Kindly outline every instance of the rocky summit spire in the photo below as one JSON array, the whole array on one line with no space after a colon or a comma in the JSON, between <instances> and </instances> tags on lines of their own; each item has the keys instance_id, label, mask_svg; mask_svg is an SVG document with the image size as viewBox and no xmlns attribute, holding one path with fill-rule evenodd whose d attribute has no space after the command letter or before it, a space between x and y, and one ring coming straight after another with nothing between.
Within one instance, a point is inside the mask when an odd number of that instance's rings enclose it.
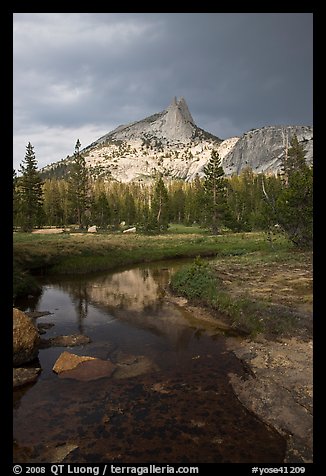
<instances>
[{"instance_id":1,"label":"rocky summit spire","mask_svg":"<svg viewBox=\"0 0 326 476\"><path fill-rule=\"evenodd\" d=\"M194 121L189 111L186 101L182 97L178 99L174 97L170 105L163 113L161 124L161 130L162 136L168 137L171 139L176 140L180 139L183 141L190 140L193 134L195 125Z\"/></svg>"},{"instance_id":2,"label":"rocky summit spire","mask_svg":"<svg viewBox=\"0 0 326 476\"><path fill-rule=\"evenodd\" d=\"M186 102L184 98L182 96L177 102L178 107L181 112L182 115L186 121L192 123L190 124L195 124L195 123L192 117Z\"/></svg>"},{"instance_id":3,"label":"rocky summit spire","mask_svg":"<svg viewBox=\"0 0 326 476\"><path fill-rule=\"evenodd\" d=\"M142 120L121 126L109 133L99 139L89 147L109 141L140 141L149 144L149 142L173 145L188 144L195 138L203 137L203 132L196 125L189 110L186 102L183 97L178 98L174 97L168 107L164 110ZM221 141L216 137L217 142Z\"/></svg>"},{"instance_id":4,"label":"rocky summit spire","mask_svg":"<svg viewBox=\"0 0 326 476\"><path fill-rule=\"evenodd\" d=\"M181 120L187 123L189 123L195 125L195 123L192 117L186 102L184 98L182 97L181 96L178 100L175 96L166 111L169 113L169 112L173 114L177 121L179 116L179 121Z\"/></svg>"},{"instance_id":5,"label":"rocky summit spire","mask_svg":"<svg viewBox=\"0 0 326 476\"><path fill-rule=\"evenodd\" d=\"M204 169L210 158L212 150L217 150L220 156L225 174L229 176L240 173L245 168L250 167L254 173L278 173L284 156L284 137L296 135L300 143L304 144L307 163L312 163L313 155L313 129L309 126L270 126L252 130L240 137L232 137L223 141L217 137L196 126L184 98L173 98L167 108L143 119L119 127L96 140L82 151L87 165L96 177L112 179L123 182L138 181L152 181L158 172L171 179L193 180L196 176L203 177ZM69 158L60 165L59 163L48 166L49 173L64 174L64 166L73 158Z\"/></svg>"}]
</instances>

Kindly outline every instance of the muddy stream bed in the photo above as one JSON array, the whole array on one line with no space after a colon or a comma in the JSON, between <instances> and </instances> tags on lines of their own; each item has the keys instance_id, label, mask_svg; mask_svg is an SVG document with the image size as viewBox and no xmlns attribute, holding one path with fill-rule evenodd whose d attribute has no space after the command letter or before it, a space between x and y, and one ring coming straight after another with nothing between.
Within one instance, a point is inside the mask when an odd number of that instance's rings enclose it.
<instances>
[{"instance_id":1,"label":"muddy stream bed","mask_svg":"<svg viewBox=\"0 0 326 476\"><path fill-rule=\"evenodd\" d=\"M43 292L37 302L20 303L20 307L28 311L49 311L53 314L37 318L38 323L54 324L43 337L50 338L61 335L83 334L91 338L90 344L71 348L55 347L39 350L39 363L42 371L36 383L14 391L14 462L68 462L177 463L282 463L285 452L285 439L247 410L233 392L229 377L230 373L245 380L249 376L241 361L227 347L225 333L217 325L201 321L196 314L166 298L165 293L171 275L181 263L165 262L108 273L84 276L49 278L43 281ZM109 360L117 366L111 376L89 381L61 377L53 372L52 366L63 351Z\"/></svg>"}]
</instances>

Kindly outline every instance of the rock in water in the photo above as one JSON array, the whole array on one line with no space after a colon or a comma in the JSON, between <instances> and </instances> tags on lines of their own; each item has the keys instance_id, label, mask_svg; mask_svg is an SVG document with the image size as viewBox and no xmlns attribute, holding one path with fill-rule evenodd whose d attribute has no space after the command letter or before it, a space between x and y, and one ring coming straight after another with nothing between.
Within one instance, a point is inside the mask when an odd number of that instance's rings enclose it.
<instances>
[{"instance_id":1,"label":"rock in water","mask_svg":"<svg viewBox=\"0 0 326 476\"><path fill-rule=\"evenodd\" d=\"M38 376L41 371L41 368L14 368L13 371L13 388L15 388L23 386L32 383L37 380Z\"/></svg>"},{"instance_id":2,"label":"rock in water","mask_svg":"<svg viewBox=\"0 0 326 476\"><path fill-rule=\"evenodd\" d=\"M13 365L16 367L33 360L38 356L38 348L40 340L38 330L32 319L23 312L15 308L13 310Z\"/></svg>"},{"instance_id":3,"label":"rock in water","mask_svg":"<svg viewBox=\"0 0 326 476\"><path fill-rule=\"evenodd\" d=\"M142 355L138 356L131 355L125 354L120 354L119 359L117 363L117 369L113 377L117 379L131 378L148 373L158 371L158 366L147 357Z\"/></svg>"},{"instance_id":4,"label":"rock in water","mask_svg":"<svg viewBox=\"0 0 326 476\"><path fill-rule=\"evenodd\" d=\"M69 454L76 450L78 446L72 442L60 443L55 444L47 442L49 443L42 445L38 445L37 451L34 447L34 450L37 454L37 461L40 463L62 463Z\"/></svg>"},{"instance_id":5,"label":"rock in water","mask_svg":"<svg viewBox=\"0 0 326 476\"><path fill-rule=\"evenodd\" d=\"M87 344L91 342L91 340L88 336L76 334L75 335L71 335L65 336L66 335L58 336L48 339L41 339L40 346L40 348L59 347L70 347L83 345Z\"/></svg>"},{"instance_id":6,"label":"rock in water","mask_svg":"<svg viewBox=\"0 0 326 476\"><path fill-rule=\"evenodd\" d=\"M92 357L86 356L80 356L67 352L63 352L57 360L53 368L54 372L58 373L61 378L70 378L83 381L95 380L100 378L109 376L112 374L116 367L111 361L107 361Z\"/></svg>"},{"instance_id":7,"label":"rock in water","mask_svg":"<svg viewBox=\"0 0 326 476\"><path fill-rule=\"evenodd\" d=\"M65 351L61 354L55 363L53 369L54 372L59 373L70 370L74 369L79 364L82 362L93 360L97 360L93 357L87 356L81 356L71 353Z\"/></svg>"},{"instance_id":8,"label":"rock in water","mask_svg":"<svg viewBox=\"0 0 326 476\"><path fill-rule=\"evenodd\" d=\"M94 360L84 361L77 365L74 369L66 371L60 373L60 378L68 378L77 380L82 381L87 381L96 380L100 378L106 377L110 377L116 368L116 367L112 362L99 359L92 359Z\"/></svg>"}]
</instances>

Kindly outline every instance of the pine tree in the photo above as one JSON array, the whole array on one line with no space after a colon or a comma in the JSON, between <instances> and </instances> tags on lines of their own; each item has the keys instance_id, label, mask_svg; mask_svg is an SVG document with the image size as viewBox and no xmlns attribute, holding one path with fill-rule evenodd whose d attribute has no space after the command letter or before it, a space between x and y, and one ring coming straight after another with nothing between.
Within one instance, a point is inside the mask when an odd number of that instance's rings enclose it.
<instances>
[{"instance_id":1,"label":"pine tree","mask_svg":"<svg viewBox=\"0 0 326 476\"><path fill-rule=\"evenodd\" d=\"M296 135L294 135L290 143L290 147L287 152L282 161L282 166L281 166L284 178L285 184L289 185L291 178L293 174L300 170L305 171L307 167L305 159L306 152L303 145L299 143L298 139Z\"/></svg>"},{"instance_id":2,"label":"pine tree","mask_svg":"<svg viewBox=\"0 0 326 476\"><path fill-rule=\"evenodd\" d=\"M18 225L19 225L19 208L20 210L19 202L18 181L17 175L15 169L13 169L13 223L14 227Z\"/></svg>"},{"instance_id":3,"label":"pine tree","mask_svg":"<svg viewBox=\"0 0 326 476\"><path fill-rule=\"evenodd\" d=\"M151 231L150 218L151 213L150 210L150 190L148 186L146 186L141 189L141 194L139 198L138 210L137 217L137 230L141 232L147 233Z\"/></svg>"},{"instance_id":4,"label":"pine tree","mask_svg":"<svg viewBox=\"0 0 326 476\"><path fill-rule=\"evenodd\" d=\"M35 157L34 148L29 141L26 150L25 158L21 165L19 170L22 175L19 179L18 191L19 197L19 206L20 224L24 232L25 231L32 231L34 227L41 225L44 217L43 210L43 200L42 181L39 173L37 169L37 162Z\"/></svg>"},{"instance_id":5,"label":"pine tree","mask_svg":"<svg viewBox=\"0 0 326 476\"><path fill-rule=\"evenodd\" d=\"M109 204L105 193L101 192L98 197L94 199L91 210L91 220L92 224L96 225L101 228L105 229L108 225L110 221L111 212Z\"/></svg>"},{"instance_id":6,"label":"pine tree","mask_svg":"<svg viewBox=\"0 0 326 476\"><path fill-rule=\"evenodd\" d=\"M151 223L153 230L159 233L167 230L168 226L169 218L169 206L168 193L163 181L161 174L155 184L153 194L151 206Z\"/></svg>"},{"instance_id":7,"label":"pine tree","mask_svg":"<svg viewBox=\"0 0 326 476\"><path fill-rule=\"evenodd\" d=\"M46 216L45 221L48 225L55 226L64 226L64 213L62 205L62 200L60 195L59 182L57 179L49 179L45 181L43 188L44 198L44 210Z\"/></svg>"},{"instance_id":8,"label":"pine tree","mask_svg":"<svg viewBox=\"0 0 326 476\"><path fill-rule=\"evenodd\" d=\"M210 227L213 234L218 234L219 232L221 222L227 211L226 194L226 184L224 176L224 172L221 163L218 152L214 149L211 154L211 157L208 163L204 168L205 177L204 178L205 202L205 212L206 216L205 218L206 224Z\"/></svg>"},{"instance_id":9,"label":"pine tree","mask_svg":"<svg viewBox=\"0 0 326 476\"><path fill-rule=\"evenodd\" d=\"M283 191L284 185L280 175L274 176L266 176L263 174L259 174L258 179L261 192L261 204L258 216L257 217L257 224L259 224L259 228L266 232L268 241L273 245L273 236L275 233L280 231L280 227L277 208L276 205L279 198Z\"/></svg>"},{"instance_id":10,"label":"pine tree","mask_svg":"<svg viewBox=\"0 0 326 476\"><path fill-rule=\"evenodd\" d=\"M126 223L127 225L131 225L135 224L136 220L136 210L135 201L132 195L129 191L129 190L125 193L124 197L123 210L123 219Z\"/></svg>"},{"instance_id":11,"label":"pine tree","mask_svg":"<svg viewBox=\"0 0 326 476\"><path fill-rule=\"evenodd\" d=\"M258 178L258 176L253 173L252 169L248 167L243 170L240 175L229 178L227 182L227 199L229 211L228 219L225 224L232 230L237 232L244 231L251 231L255 228L259 228L259 224L261 208L261 183Z\"/></svg>"},{"instance_id":12,"label":"pine tree","mask_svg":"<svg viewBox=\"0 0 326 476\"><path fill-rule=\"evenodd\" d=\"M86 223L86 211L88 207L88 173L84 157L80 153L80 148L81 144L78 138L75 147L74 157L69 178L69 197L74 216L79 228L83 228Z\"/></svg>"},{"instance_id":13,"label":"pine tree","mask_svg":"<svg viewBox=\"0 0 326 476\"><path fill-rule=\"evenodd\" d=\"M171 222L180 223L184 222L185 206L185 196L184 187L185 185L183 181L175 181L170 184L168 191L170 207L170 215L169 217Z\"/></svg>"},{"instance_id":14,"label":"pine tree","mask_svg":"<svg viewBox=\"0 0 326 476\"><path fill-rule=\"evenodd\" d=\"M278 222L293 243L300 248L308 248L312 246L313 232L313 169L306 164L305 159L306 152L295 135L290 144L291 146L288 151L288 156L283 160L284 180L284 186L282 192L276 202L276 210Z\"/></svg>"},{"instance_id":15,"label":"pine tree","mask_svg":"<svg viewBox=\"0 0 326 476\"><path fill-rule=\"evenodd\" d=\"M202 178L201 180L198 174L196 174L193 182L191 183L189 193L189 197L186 204L186 208L188 211L187 222L190 224L196 223L201 225L205 225L205 191Z\"/></svg>"}]
</instances>

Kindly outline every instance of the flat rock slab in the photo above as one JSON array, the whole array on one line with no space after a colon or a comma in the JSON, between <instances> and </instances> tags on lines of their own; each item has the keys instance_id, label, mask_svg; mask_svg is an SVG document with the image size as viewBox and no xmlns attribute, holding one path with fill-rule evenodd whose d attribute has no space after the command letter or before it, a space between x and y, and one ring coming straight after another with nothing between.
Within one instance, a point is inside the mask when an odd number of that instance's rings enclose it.
<instances>
[{"instance_id":1,"label":"flat rock slab","mask_svg":"<svg viewBox=\"0 0 326 476\"><path fill-rule=\"evenodd\" d=\"M148 357L142 355L138 356L126 354L119 354L117 365L117 369L112 378L119 379L130 378L145 374L149 372L157 371L158 369L157 365L152 362Z\"/></svg>"},{"instance_id":2,"label":"flat rock slab","mask_svg":"<svg viewBox=\"0 0 326 476\"><path fill-rule=\"evenodd\" d=\"M63 462L66 457L72 452L78 448L79 447L75 444L65 443L65 444L52 448L51 447L47 447L45 451L43 456L44 462L53 463L59 463Z\"/></svg>"},{"instance_id":3,"label":"flat rock slab","mask_svg":"<svg viewBox=\"0 0 326 476\"><path fill-rule=\"evenodd\" d=\"M41 368L13 368L13 388L17 388L34 382L37 380L38 376L41 371Z\"/></svg>"},{"instance_id":4,"label":"flat rock slab","mask_svg":"<svg viewBox=\"0 0 326 476\"><path fill-rule=\"evenodd\" d=\"M47 330L55 326L54 325L53 323L40 323L36 325L39 332L40 336L41 335L45 334Z\"/></svg>"},{"instance_id":5,"label":"flat rock slab","mask_svg":"<svg viewBox=\"0 0 326 476\"><path fill-rule=\"evenodd\" d=\"M77 335L57 336L52 338L46 339L41 339L40 346L41 349L52 347L70 347L83 345L87 344L91 342L91 339L87 336L81 335L75 334Z\"/></svg>"},{"instance_id":6,"label":"flat rock slab","mask_svg":"<svg viewBox=\"0 0 326 476\"><path fill-rule=\"evenodd\" d=\"M65 351L61 354L55 363L52 370L57 373L59 374L66 371L71 370L78 366L81 362L96 360L96 358L88 356L81 356L71 353Z\"/></svg>"},{"instance_id":7,"label":"flat rock slab","mask_svg":"<svg viewBox=\"0 0 326 476\"><path fill-rule=\"evenodd\" d=\"M33 230L32 233L35 234L59 234L64 232L64 229L62 228L52 228L50 229L41 229Z\"/></svg>"},{"instance_id":8,"label":"flat rock slab","mask_svg":"<svg viewBox=\"0 0 326 476\"><path fill-rule=\"evenodd\" d=\"M94 360L84 361L77 365L74 369L66 371L61 372L59 375L60 378L68 378L77 380L82 381L90 381L99 379L105 377L110 377L116 368L116 367L112 362L99 359L92 359Z\"/></svg>"},{"instance_id":9,"label":"flat rock slab","mask_svg":"<svg viewBox=\"0 0 326 476\"><path fill-rule=\"evenodd\" d=\"M54 314L48 311L28 311L30 312L25 312L25 313L27 316L32 318L35 319L44 316L50 315Z\"/></svg>"},{"instance_id":10,"label":"flat rock slab","mask_svg":"<svg viewBox=\"0 0 326 476\"><path fill-rule=\"evenodd\" d=\"M91 342L93 343L88 344L87 349L88 353L97 358L104 360L111 360L110 356L116 348L116 344L114 344L110 342L95 342L97 343Z\"/></svg>"},{"instance_id":11,"label":"flat rock slab","mask_svg":"<svg viewBox=\"0 0 326 476\"><path fill-rule=\"evenodd\" d=\"M289 463L311 463L313 451L313 368L312 360L313 356L312 341L305 341L295 338L288 339L284 338L276 342L261 338L254 341L241 341L229 339L228 346L240 359L250 366L253 375L245 381L233 374L229 375L231 384L240 401L263 421L270 425L287 437L287 451L284 462Z\"/></svg>"}]
</instances>

